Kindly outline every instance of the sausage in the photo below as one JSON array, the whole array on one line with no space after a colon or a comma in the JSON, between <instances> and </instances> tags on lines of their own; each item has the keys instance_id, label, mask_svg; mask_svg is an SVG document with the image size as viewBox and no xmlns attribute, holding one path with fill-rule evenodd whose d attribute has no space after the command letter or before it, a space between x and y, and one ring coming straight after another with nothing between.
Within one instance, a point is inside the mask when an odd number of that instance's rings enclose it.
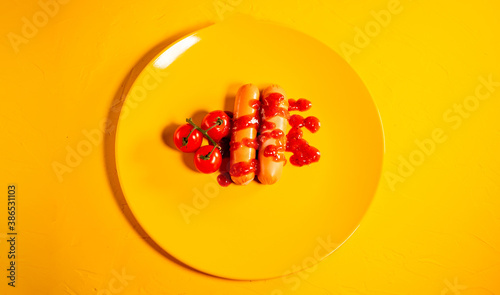
<instances>
[{"instance_id":1,"label":"sausage","mask_svg":"<svg viewBox=\"0 0 500 295\"><path fill-rule=\"evenodd\" d=\"M258 155L259 163L258 179L263 184L274 184L281 178L283 167L286 162L285 154L286 146L286 131L289 116L288 109L288 100L284 91L279 85L271 85L262 92L261 101L261 122L259 130L259 134L258 142L260 146Z\"/></svg>"},{"instance_id":2,"label":"sausage","mask_svg":"<svg viewBox=\"0 0 500 295\"><path fill-rule=\"evenodd\" d=\"M246 84L239 89L236 95L233 116L233 122L231 139L230 144L230 174L233 182L240 185L248 185L255 177L255 172L257 168L256 152L257 144L257 134L259 123L259 109L260 105L259 96L259 89L254 85L250 84Z\"/></svg>"}]
</instances>

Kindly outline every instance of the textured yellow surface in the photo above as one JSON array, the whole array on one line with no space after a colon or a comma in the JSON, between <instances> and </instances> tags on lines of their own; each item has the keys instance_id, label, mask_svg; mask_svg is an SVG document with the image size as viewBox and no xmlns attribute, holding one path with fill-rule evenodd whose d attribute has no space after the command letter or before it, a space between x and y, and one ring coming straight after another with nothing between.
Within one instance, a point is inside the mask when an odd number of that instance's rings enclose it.
<instances>
[{"instance_id":1,"label":"textured yellow surface","mask_svg":"<svg viewBox=\"0 0 500 295\"><path fill-rule=\"evenodd\" d=\"M275 1L228 0L204 1L69 1L47 7L36 1L3 1L0 35L4 36L0 44L2 67L0 82L4 90L0 111L2 146L0 176L5 191L0 211L0 294L419 294L500 294L500 258L500 118L500 80L498 3L494 1ZM283 279L252 282L238 282L214 278L192 271L168 259L128 222L129 211L121 200L114 197L115 187L108 183L103 139L98 135L112 102L130 71L145 57L153 55L182 35L230 17L239 13L277 22L313 36L343 55L364 81L380 111L386 139L386 150L382 179L374 201L356 233L336 252L315 267ZM10 182L17 184L17 276L15 289L7 285L7 187ZM54 170L54 163L68 166L67 171ZM88 137L91 146L82 146ZM79 149L84 155L73 155Z\"/></svg>"}]
</instances>

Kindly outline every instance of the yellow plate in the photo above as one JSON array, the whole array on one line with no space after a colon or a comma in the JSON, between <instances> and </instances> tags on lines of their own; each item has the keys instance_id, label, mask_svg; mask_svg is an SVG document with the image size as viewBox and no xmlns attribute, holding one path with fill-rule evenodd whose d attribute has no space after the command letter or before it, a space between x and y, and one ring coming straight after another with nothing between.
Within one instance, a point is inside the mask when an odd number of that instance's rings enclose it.
<instances>
[{"instance_id":1,"label":"yellow plate","mask_svg":"<svg viewBox=\"0 0 500 295\"><path fill-rule=\"evenodd\" d=\"M132 85L121 112L116 137L116 162L119 179L126 199L136 219L157 244L183 263L208 274L233 279L252 280L278 277L313 265L331 253L354 232L373 198L380 176L384 147L383 134L378 112L365 86L349 65L327 46L304 34L269 23L239 19L208 27L182 39L167 48L148 64ZM215 175L204 175L193 170L192 154L183 154L173 148L171 137L176 126L185 123L185 117L194 117L198 124L206 112L219 109L232 110L235 92L244 83L254 83L261 89L273 82L282 85L290 98L307 98L313 102L313 109L301 115L318 117L323 125L318 133L312 134L306 131L304 137L321 151L321 161L302 168L286 165L281 179L276 185L266 186L254 182L247 186L219 187Z\"/></svg>"}]
</instances>

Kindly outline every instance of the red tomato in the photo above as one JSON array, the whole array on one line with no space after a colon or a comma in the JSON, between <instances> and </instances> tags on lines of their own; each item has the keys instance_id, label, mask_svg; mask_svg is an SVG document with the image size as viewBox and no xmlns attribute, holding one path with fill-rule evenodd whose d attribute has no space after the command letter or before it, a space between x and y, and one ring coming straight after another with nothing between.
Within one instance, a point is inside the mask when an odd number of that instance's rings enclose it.
<instances>
[{"instance_id":1,"label":"red tomato","mask_svg":"<svg viewBox=\"0 0 500 295\"><path fill-rule=\"evenodd\" d=\"M178 127L174 133L174 142L176 146L180 151L188 153L193 152L199 149L202 143L203 139L203 134L197 130L193 130L193 126L189 124L185 124Z\"/></svg>"},{"instance_id":2,"label":"red tomato","mask_svg":"<svg viewBox=\"0 0 500 295\"><path fill-rule=\"evenodd\" d=\"M199 172L207 174L212 173L217 171L221 165L222 157L221 153L218 148L215 148L211 145L207 145L198 149L195 154L194 161L195 166ZM211 153L210 157L208 155Z\"/></svg>"},{"instance_id":3,"label":"red tomato","mask_svg":"<svg viewBox=\"0 0 500 295\"><path fill-rule=\"evenodd\" d=\"M203 130L207 130L208 135L216 142L220 142L222 138L229 136L231 128L231 119L226 112L218 110L219 111L213 111L206 115L203 120L201 127Z\"/></svg>"}]
</instances>

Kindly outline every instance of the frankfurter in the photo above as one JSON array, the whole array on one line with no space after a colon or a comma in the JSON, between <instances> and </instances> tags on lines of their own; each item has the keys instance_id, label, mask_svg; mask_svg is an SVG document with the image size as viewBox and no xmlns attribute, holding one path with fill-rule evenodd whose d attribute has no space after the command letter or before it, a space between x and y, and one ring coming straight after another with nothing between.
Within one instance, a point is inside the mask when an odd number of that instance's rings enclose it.
<instances>
[{"instance_id":1,"label":"frankfurter","mask_svg":"<svg viewBox=\"0 0 500 295\"><path fill-rule=\"evenodd\" d=\"M236 95L233 116L233 120L232 133L230 143L230 174L233 182L240 185L247 185L255 178L255 174L257 167L256 153L257 145L257 134L259 123L259 109L260 105L259 96L259 89L254 85L250 84L246 84L239 89Z\"/></svg>"},{"instance_id":2,"label":"frankfurter","mask_svg":"<svg viewBox=\"0 0 500 295\"><path fill-rule=\"evenodd\" d=\"M262 92L261 99L261 123L259 129L259 134L258 142L260 147L258 157L259 161L258 166L259 166L258 179L263 184L274 184L281 178L283 167L286 162L285 154L286 146L286 131L289 116L288 111L288 100L285 92L279 85L271 85Z\"/></svg>"}]
</instances>

